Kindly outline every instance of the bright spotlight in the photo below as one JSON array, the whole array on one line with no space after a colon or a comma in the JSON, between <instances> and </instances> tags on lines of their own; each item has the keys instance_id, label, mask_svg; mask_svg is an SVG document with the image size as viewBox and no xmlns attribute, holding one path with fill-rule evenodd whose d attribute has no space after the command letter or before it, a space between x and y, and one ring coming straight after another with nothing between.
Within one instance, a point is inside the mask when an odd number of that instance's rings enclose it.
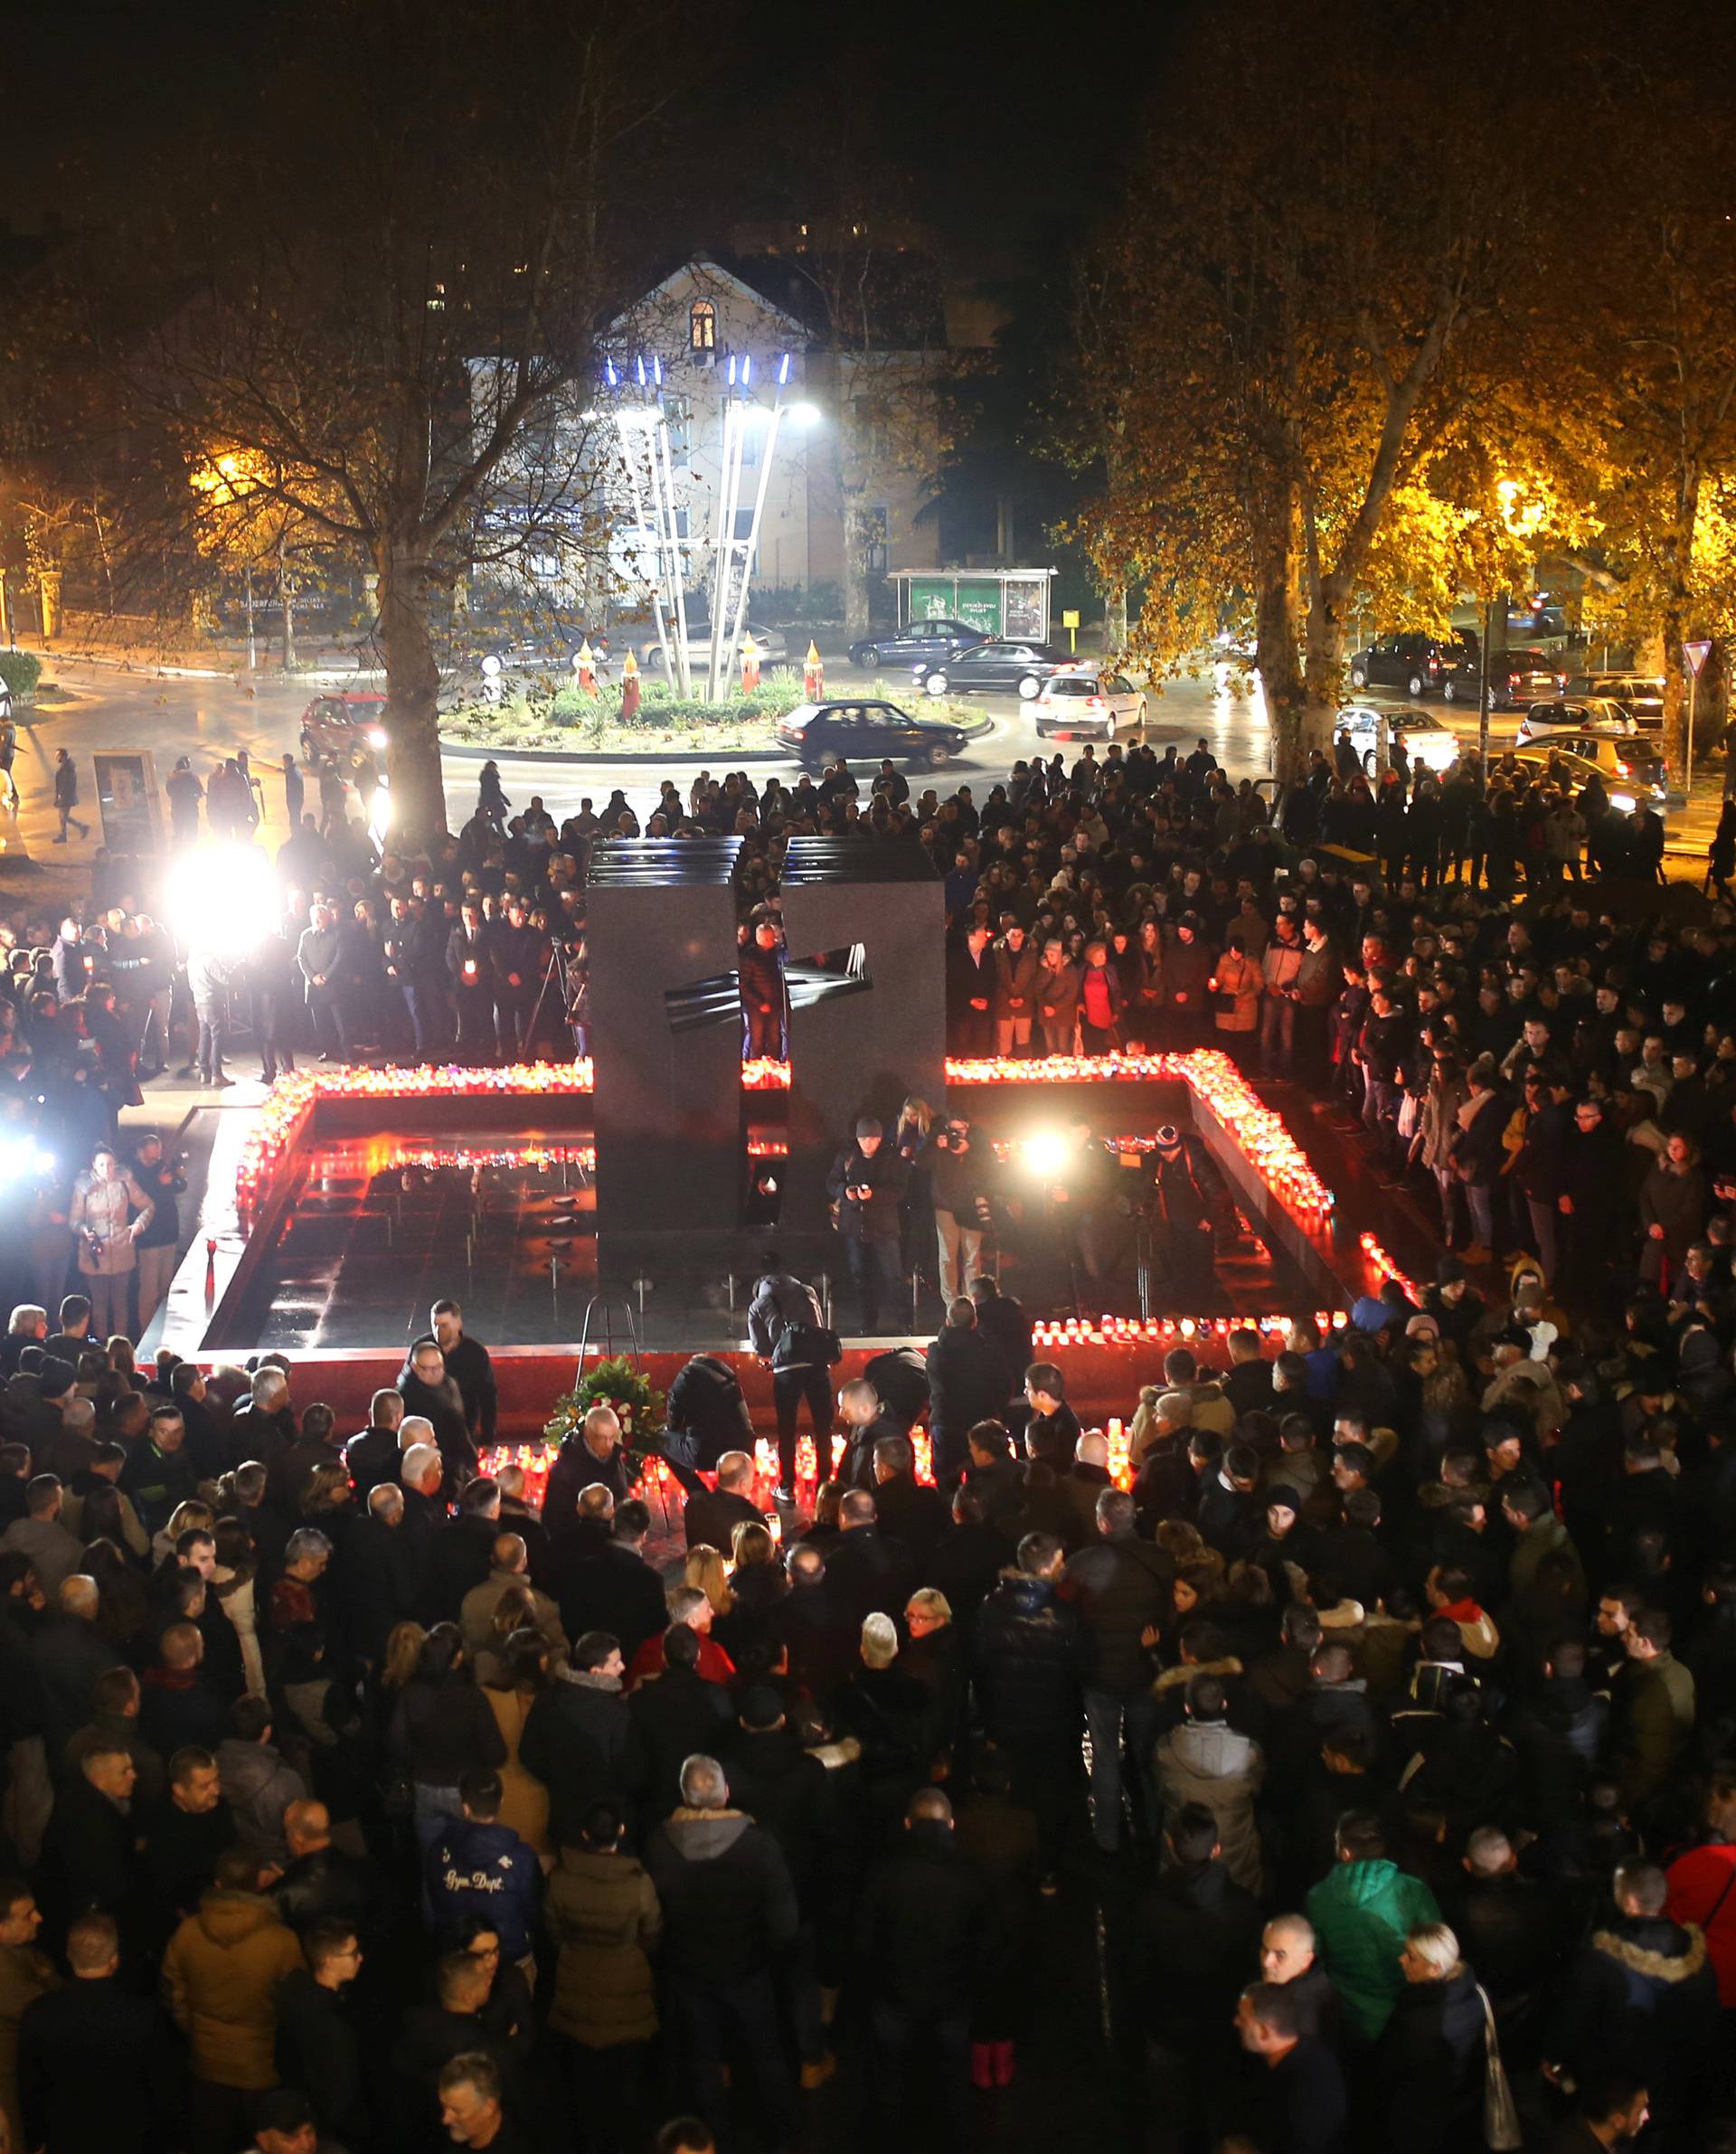
<instances>
[{"instance_id":1,"label":"bright spotlight","mask_svg":"<svg viewBox=\"0 0 1736 2154\"><path fill-rule=\"evenodd\" d=\"M1071 1159L1071 1149L1063 1135L1052 1131L1038 1132L1024 1139L1022 1149L1024 1165L1039 1179L1056 1179L1065 1169Z\"/></svg>"},{"instance_id":2,"label":"bright spotlight","mask_svg":"<svg viewBox=\"0 0 1736 2154\"><path fill-rule=\"evenodd\" d=\"M198 846L178 858L170 876L166 912L172 928L184 945L236 961L248 957L276 931L282 906L269 861L258 848L232 843Z\"/></svg>"},{"instance_id":3,"label":"bright spotlight","mask_svg":"<svg viewBox=\"0 0 1736 2154\"><path fill-rule=\"evenodd\" d=\"M369 802L369 832L376 844L384 851L388 833L393 819L393 803L388 777L382 772Z\"/></svg>"},{"instance_id":4,"label":"bright spotlight","mask_svg":"<svg viewBox=\"0 0 1736 2154\"><path fill-rule=\"evenodd\" d=\"M22 1131L0 1132L0 1187L35 1182L45 1178L54 1172L56 1166L54 1156L41 1146L31 1133Z\"/></svg>"},{"instance_id":5,"label":"bright spotlight","mask_svg":"<svg viewBox=\"0 0 1736 2154\"><path fill-rule=\"evenodd\" d=\"M789 407L788 416L797 428L806 429L820 423L824 415L818 406L807 401L799 401Z\"/></svg>"}]
</instances>

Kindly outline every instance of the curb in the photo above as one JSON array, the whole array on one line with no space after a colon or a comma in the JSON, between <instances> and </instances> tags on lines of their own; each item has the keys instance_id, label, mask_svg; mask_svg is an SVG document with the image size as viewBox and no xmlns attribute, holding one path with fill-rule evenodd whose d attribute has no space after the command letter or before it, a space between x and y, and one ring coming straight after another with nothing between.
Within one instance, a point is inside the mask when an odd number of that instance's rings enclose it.
<instances>
[{"instance_id":1,"label":"curb","mask_svg":"<svg viewBox=\"0 0 1736 2154\"><path fill-rule=\"evenodd\" d=\"M268 675L256 668L251 676L244 665L230 668L183 666L57 649L49 656L68 664L93 666L146 678L169 678L230 682L238 685L250 679L292 685L303 683L323 685L383 681L383 668L341 668L329 666L298 669L290 675L276 670Z\"/></svg>"}]
</instances>

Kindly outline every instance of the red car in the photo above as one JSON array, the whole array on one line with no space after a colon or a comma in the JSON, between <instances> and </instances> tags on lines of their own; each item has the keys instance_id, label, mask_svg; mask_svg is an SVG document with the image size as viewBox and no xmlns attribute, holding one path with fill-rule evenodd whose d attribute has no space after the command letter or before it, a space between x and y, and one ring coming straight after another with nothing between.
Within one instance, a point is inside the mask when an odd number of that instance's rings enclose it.
<instances>
[{"instance_id":1,"label":"red car","mask_svg":"<svg viewBox=\"0 0 1736 2154\"><path fill-rule=\"evenodd\" d=\"M378 691L356 691L321 694L311 701L303 714L300 741L304 756L312 762L329 757L346 768L355 749L363 747L377 759L389 744L383 723L387 698Z\"/></svg>"}]
</instances>

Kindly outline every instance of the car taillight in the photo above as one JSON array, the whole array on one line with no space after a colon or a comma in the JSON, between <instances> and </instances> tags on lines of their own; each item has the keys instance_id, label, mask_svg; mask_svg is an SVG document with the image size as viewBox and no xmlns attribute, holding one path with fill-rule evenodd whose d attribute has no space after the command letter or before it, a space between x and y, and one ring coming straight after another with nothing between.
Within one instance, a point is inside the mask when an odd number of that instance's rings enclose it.
<instances>
[{"instance_id":1,"label":"car taillight","mask_svg":"<svg viewBox=\"0 0 1736 2154\"><path fill-rule=\"evenodd\" d=\"M1431 656L1428 661L1428 670L1432 674L1440 671L1440 662L1438 657Z\"/></svg>"},{"instance_id":2,"label":"car taillight","mask_svg":"<svg viewBox=\"0 0 1736 2154\"><path fill-rule=\"evenodd\" d=\"M1086 708L1090 709L1099 709L1104 707L1104 699L1099 696L1093 695L1086 698Z\"/></svg>"},{"instance_id":3,"label":"car taillight","mask_svg":"<svg viewBox=\"0 0 1736 2154\"><path fill-rule=\"evenodd\" d=\"M1625 778L1633 775L1630 766L1626 762L1618 761L1617 767L1618 773Z\"/></svg>"},{"instance_id":4,"label":"car taillight","mask_svg":"<svg viewBox=\"0 0 1736 2154\"><path fill-rule=\"evenodd\" d=\"M1557 685L1561 690L1565 691L1567 685L1568 675L1559 674L1556 677Z\"/></svg>"}]
</instances>

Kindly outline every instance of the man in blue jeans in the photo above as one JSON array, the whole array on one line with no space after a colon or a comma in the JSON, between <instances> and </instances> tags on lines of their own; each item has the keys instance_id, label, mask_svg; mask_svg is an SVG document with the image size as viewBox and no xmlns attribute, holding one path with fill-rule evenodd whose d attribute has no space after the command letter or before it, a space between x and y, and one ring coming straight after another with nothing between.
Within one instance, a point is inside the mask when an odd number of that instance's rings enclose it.
<instances>
[{"instance_id":1,"label":"man in blue jeans","mask_svg":"<svg viewBox=\"0 0 1736 2154\"><path fill-rule=\"evenodd\" d=\"M1062 1574L1059 1595L1078 1608L1081 1627L1085 1716L1091 1748L1090 1787L1094 1838L1106 1854L1119 1851L1123 1828L1122 1747L1124 1740L1132 1751L1146 1832L1156 1833L1156 1812L1152 1781L1152 1752L1157 1728L1157 1710L1150 1690L1153 1670L1146 1639L1171 1613L1174 1564L1167 1553L1136 1535L1134 1500L1127 1492L1106 1488L1096 1502L1097 1542L1074 1554Z\"/></svg>"}]
</instances>

